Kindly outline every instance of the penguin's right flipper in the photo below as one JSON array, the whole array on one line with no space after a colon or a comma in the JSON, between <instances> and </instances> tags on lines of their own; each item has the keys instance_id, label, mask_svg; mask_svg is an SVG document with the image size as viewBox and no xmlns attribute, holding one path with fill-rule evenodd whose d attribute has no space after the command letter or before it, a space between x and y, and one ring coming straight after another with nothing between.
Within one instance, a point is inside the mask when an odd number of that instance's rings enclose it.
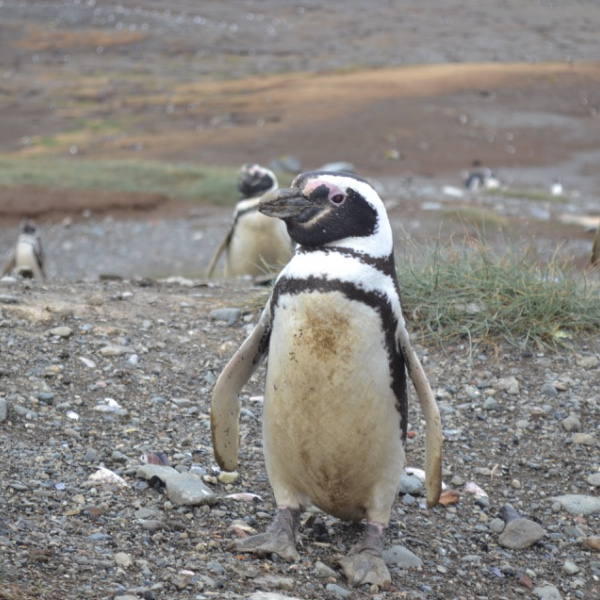
<instances>
[{"instance_id":1,"label":"penguin's right flipper","mask_svg":"<svg viewBox=\"0 0 600 600\"><path fill-rule=\"evenodd\" d=\"M239 436L239 420L240 410L239 393L267 353L271 328L271 319L270 302L268 302L258 324L231 359L218 378L213 391L211 405L211 431L214 454L218 464L223 470L232 471L237 468L238 460Z\"/></svg>"},{"instance_id":2,"label":"penguin's right flipper","mask_svg":"<svg viewBox=\"0 0 600 600\"><path fill-rule=\"evenodd\" d=\"M13 255L7 264L2 272L2 277L6 276L7 275L13 271L16 265L16 258L14 254Z\"/></svg>"},{"instance_id":3,"label":"penguin's right flipper","mask_svg":"<svg viewBox=\"0 0 600 600\"><path fill-rule=\"evenodd\" d=\"M233 233L235 227L232 226L218 248L215 254L212 259L208 269L207 278L210 279L221 255L228 247L230 243Z\"/></svg>"}]
</instances>

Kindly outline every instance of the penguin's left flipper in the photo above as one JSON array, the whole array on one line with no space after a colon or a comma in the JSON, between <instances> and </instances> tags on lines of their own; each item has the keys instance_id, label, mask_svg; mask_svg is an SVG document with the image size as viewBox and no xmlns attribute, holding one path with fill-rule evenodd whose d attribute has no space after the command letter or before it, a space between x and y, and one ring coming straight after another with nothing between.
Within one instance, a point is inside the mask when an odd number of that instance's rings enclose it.
<instances>
[{"instance_id":1,"label":"penguin's left flipper","mask_svg":"<svg viewBox=\"0 0 600 600\"><path fill-rule=\"evenodd\" d=\"M207 278L210 279L211 278L218 261L221 255L229 246L234 231L234 227L232 226L224 238L214 255L209 266L207 274Z\"/></svg>"},{"instance_id":2,"label":"penguin's left flipper","mask_svg":"<svg viewBox=\"0 0 600 600\"><path fill-rule=\"evenodd\" d=\"M426 461L425 470L426 500L429 507L437 505L441 494L442 484L442 444L443 438L441 420L439 410L428 381L421 364L411 344L405 324L402 322L398 324L397 338L405 357L407 369L416 391L426 422Z\"/></svg>"},{"instance_id":3,"label":"penguin's left flipper","mask_svg":"<svg viewBox=\"0 0 600 600\"><path fill-rule=\"evenodd\" d=\"M237 468L238 460L239 436L239 420L240 410L239 393L267 353L270 333L270 301L263 312L258 324L231 359L218 378L213 391L211 405L211 431L213 448L216 461L223 470L233 471Z\"/></svg>"},{"instance_id":4,"label":"penguin's left flipper","mask_svg":"<svg viewBox=\"0 0 600 600\"><path fill-rule=\"evenodd\" d=\"M7 264L2 272L2 277L6 276L7 275L13 271L16 265L16 259L15 255L13 255Z\"/></svg>"}]
</instances>

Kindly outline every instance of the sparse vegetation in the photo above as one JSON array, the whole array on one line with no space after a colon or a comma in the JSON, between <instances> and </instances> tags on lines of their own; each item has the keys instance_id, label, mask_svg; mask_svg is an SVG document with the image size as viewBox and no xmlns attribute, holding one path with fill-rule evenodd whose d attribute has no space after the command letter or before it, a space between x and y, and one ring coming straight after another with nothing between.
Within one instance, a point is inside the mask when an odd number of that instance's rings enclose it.
<instances>
[{"instance_id":1,"label":"sparse vegetation","mask_svg":"<svg viewBox=\"0 0 600 600\"><path fill-rule=\"evenodd\" d=\"M514 198L522 200L559 202L565 202L570 199L563 195L554 195L547 191L537 190L529 190L509 187L511 188L495 188L482 190L482 195L506 198Z\"/></svg>"},{"instance_id":2,"label":"sparse vegetation","mask_svg":"<svg viewBox=\"0 0 600 600\"><path fill-rule=\"evenodd\" d=\"M110 161L57 158L37 158L23 159L3 156L0 160L0 186L21 186L28 185L55 188L86 189L104 189L123 192L162 193L170 197L190 201L223 205L234 203L237 198L236 183L237 169L221 167L207 167L181 163L174 164L148 161ZM51 138L46 143L52 143Z\"/></svg>"},{"instance_id":3,"label":"sparse vegetation","mask_svg":"<svg viewBox=\"0 0 600 600\"><path fill-rule=\"evenodd\" d=\"M425 341L447 346L461 340L466 341L471 349L475 347L497 347L502 340L518 348L556 349L570 345L571 338L580 334L597 334L600 330L600 285L597 280L555 259L543 264L531 250L524 252L509 249L501 256L480 241L471 239L462 244L451 243L447 246L421 247L414 245L405 260L400 262L399 279L403 294L404 307L413 330L421 333Z\"/></svg>"}]
</instances>

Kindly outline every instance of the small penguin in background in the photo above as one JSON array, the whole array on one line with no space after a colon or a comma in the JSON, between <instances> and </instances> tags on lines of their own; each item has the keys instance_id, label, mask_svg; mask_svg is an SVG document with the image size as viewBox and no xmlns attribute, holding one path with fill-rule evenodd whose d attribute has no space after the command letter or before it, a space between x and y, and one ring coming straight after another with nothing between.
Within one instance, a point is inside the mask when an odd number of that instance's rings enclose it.
<instances>
[{"instance_id":1,"label":"small penguin in background","mask_svg":"<svg viewBox=\"0 0 600 600\"><path fill-rule=\"evenodd\" d=\"M26 220L21 227L21 232L18 237L14 254L5 267L3 271L2 276L12 273L28 278L34 278L45 279L44 258L40 235L36 225L32 220Z\"/></svg>"},{"instance_id":2,"label":"small penguin in background","mask_svg":"<svg viewBox=\"0 0 600 600\"><path fill-rule=\"evenodd\" d=\"M232 226L211 261L208 271L208 279L212 276L217 263L222 253L226 250L226 259L224 273L225 277L233 277L243 275L260 276L270 269L275 268L279 270L293 255L293 244L288 234L284 223L267 217L258 212L258 203L263 193L278 188L276 175L270 170L257 164L246 164L241 167L238 178L238 190L241 198L235 207Z\"/></svg>"},{"instance_id":3,"label":"small penguin in background","mask_svg":"<svg viewBox=\"0 0 600 600\"><path fill-rule=\"evenodd\" d=\"M484 189L495 189L500 186L500 182L492 170L487 168L480 169L468 172L465 182L465 186L468 190L473 191Z\"/></svg>"},{"instance_id":4,"label":"small penguin in background","mask_svg":"<svg viewBox=\"0 0 600 600\"><path fill-rule=\"evenodd\" d=\"M392 581L382 557L385 532L403 473L408 419L407 372L413 383L426 420L426 485L428 506L437 505L441 490L442 434L439 410L422 367L411 344L403 317L394 259L392 231L383 202L369 182L350 174L310 172L296 176L291 189L274 190L263 195L258 208L262 214L282 220L297 247L295 255L280 273L259 322L220 375L214 387L211 408L211 426L214 454L222 470L234 471L238 464L240 392L256 368L268 355L263 418L263 446L267 472L277 505L277 514L267 532L236 541L235 551L268 556L273 553L289 561L297 560L296 535L302 511L313 505L339 519L366 522L362 539L339 563L351 585L373 584L386 588Z\"/></svg>"}]
</instances>

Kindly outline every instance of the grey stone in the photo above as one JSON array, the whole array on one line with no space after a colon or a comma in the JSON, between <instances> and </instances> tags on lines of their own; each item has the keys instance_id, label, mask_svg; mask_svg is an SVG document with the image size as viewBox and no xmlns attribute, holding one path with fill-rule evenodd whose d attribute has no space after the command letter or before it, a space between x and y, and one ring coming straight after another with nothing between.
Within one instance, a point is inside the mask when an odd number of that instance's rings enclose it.
<instances>
[{"instance_id":1,"label":"grey stone","mask_svg":"<svg viewBox=\"0 0 600 600\"><path fill-rule=\"evenodd\" d=\"M64 326L60 326L52 329L48 331L48 335L57 336L57 337L66 338L70 337L73 333L71 328Z\"/></svg>"},{"instance_id":2,"label":"grey stone","mask_svg":"<svg viewBox=\"0 0 600 600\"><path fill-rule=\"evenodd\" d=\"M248 600L302 600L298 597L286 596L278 593L270 592L258 591L248 596Z\"/></svg>"},{"instance_id":3,"label":"grey stone","mask_svg":"<svg viewBox=\"0 0 600 600\"><path fill-rule=\"evenodd\" d=\"M575 433L571 436L571 440L573 444L577 445L592 446L596 445L596 439L593 434L585 433Z\"/></svg>"},{"instance_id":4,"label":"grey stone","mask_svg":"<svg viewBox=\"0 0 600 600\"><path fill-rule=\"evenodd\" d=\"M555 397L559 394L556 388L552 383L547 382L542 385L541 389L541 393L546 396L551 397Z\"/></svg>"},{"instance_id":5,"label":"grey stone","mask_svg":"<svg viewBox=\"0 0 600 600\"><path fill-rule=\"evenodd\" d=\"M171 467L151 464L147 464L140 467L136 472L137 477L147 480L157 477L165 484L168 498L175 506L183 506L213 504L216 500L214 492L209 488L196 476L190 473L180 473Z\"/></svg>"},{"instance_id":6,"label":"grey stone","mask_svg":"<svg viewBox=\"0 0 600 600\"><path fill-rule=\"evenodd\" d=\"M526 548L531 546L538 542L545 534L544 529L537 523L525 518L521 517L513 520L506 524L505 528L498 538L499 545L513 550Z\"/></svg>"},{"instance_id":7,"label":"grey stone","mask_svg":"<svg viewBox=\"0 0 600 600\"><path fill-rule=\"evenodd\" d=\"M581 516L586 516L600 512L600 498L594 496L590 496L575 494L567 494L551 498L552 501L561 504L562 508L571 514Z\"/></svg>"},{"instance_id":8,"label":"grey stone","mask_svg":"<svg viewBox=\"0 0 600 600\"><path fill-rule=\"evenodd\" d=\"M497 390L506 391L510 395L518 395L520 392L520 385L517 379L513 376L509 376L501 379L497 382L495 386Z\"/></svg>"},{"instance_id":9,"label":"grey stone","mask_svg":"<svg viewBox=\"0 0 600 600\"><path fill-rule=\"evenodd\" d=\"M569 560L565 561L561 569L562 572L567 575L573 575L577 574L580 570L580 568L573 562Z\"/></svg>"},{"instance_id":10,"label":"grey stone","mask_svg":"<svg viewBox=\"0 0 600 600\"><path fill-rule=\"evenodd\" d=\"M212 310L210 314L210 318L217 321L225 321L227 325L231 326L237 322L241 316L242 312L240 308L222 308Z\"/></svg>"},{"instance_id":11,"label":"grey stone","mask_svg":"<svg viewBox=\"0 0 600 600\"><path fill-rule=\"evenodd\" d=\"M420 479L413 475L406 474L402 474L400 479L399 494L409 494L415 496L421 495L423 491L423 484Z\"/></svg>"},{"instance_id":12,"label":"grey stone","mask_svg":"<svg viewBox=\"0 0 600 600\"><path fill-rule=\"evenodd\" d=\"M494 397L490 396L488 396L483 403L482 408L487 411L495 411L499 410L500 407L498 402Z\"/></svg>"},{"instance_id":13,"label":"grey stone","mask_svg":"<svg viewBox=\"0 0 600 600\"><path fill-rule=\"evenodd\" d=\"M352 592L336 584L332 583L328 583L326 586L326 590L331 593L338 597L343 598L350 596Z\"/></svg>"},{"instance_id":14,"label":"grey stone","mask_svg":"<svg viewBox=\"0 0 600 600\"><path fill-rule=\"evenodd\" d=\"M499 534L503 532L505 527L505 524L503 520L499 518L495 518L491 520L490 520L488 524L489 529L495 533Z\"/></svg>"},{"instance_id":15,"label":"grey stone","mask_svg":"<svg viewBox=\"0 0 600 600\"><path fill-rule=\"evenodd\" d=\"M395 566L405 569L419 567L423 566L423 561L415 554L406 548L400 545L395 545L387 549L382 552L382 557L386 565Z\"/></svg>"},{"instance_id":16,"label":"grey stone","mask_svg":"<svg viewBox=\"0 0 600 600\"><path fill-rule=\"evenodd\" d=\"M320 561L317 561L314 568L315 572L318 577L324 578L328 578L332 577L337 579L337 575L336 571Z\"/></svg>"},{"instance_id":17,"label":"grey stone","mask_svg":"<svg viewBox=\"0 0 600 600\"><path fill-rule=\"evenodd\" d=\"M8 410L8 405L6 400L2 398L0 398L0 422L4 422L7 418Z\"/></svg>"},{"instance_id":18,"label":"grey stone","mask_svg":"<svg viewBox=\"0 0 600 600\"><path fill-rule=\"evenodd\" d=\"M32 410L17 404L11 405L11 409L16 415L24 417L28 419L34 419L38 416L36 412Z\"/></svg>"},{"instance_id":19,"label":"grey stone","mask_svg":"<svg viewBox=\"0 0 600 600\"><path fill-rule=\"evenodd\" d=\"M541 600L563 600L563 597L555 586L551 584L543 584L543 585L535 587L532 592Z\"/></svg>"},{"instance_id":20,"label":"grey stone","mask_svg":"<svg viewBox=\"0 0 600 600\"><path fill-rule=\"evenodd\" d=\"M588 476L587 479L587 483L595 487L600 487L600 472L596 472L598 473L593 473ZM0 416L0 421L2 420L1 417L1 413Z\"/></svg>"},{"instance_id":21,"label":"grey stone","mask_svg":"<svg viewBox=\"0 0 600 600\"><path fill-rule=\"evenodd\" d=\"M562 427L568 432L578 432L581 428L581 423L578 417L574 414L570 414L569 416L564 419L561 423Z\"/></svg>"}]
</instances>

